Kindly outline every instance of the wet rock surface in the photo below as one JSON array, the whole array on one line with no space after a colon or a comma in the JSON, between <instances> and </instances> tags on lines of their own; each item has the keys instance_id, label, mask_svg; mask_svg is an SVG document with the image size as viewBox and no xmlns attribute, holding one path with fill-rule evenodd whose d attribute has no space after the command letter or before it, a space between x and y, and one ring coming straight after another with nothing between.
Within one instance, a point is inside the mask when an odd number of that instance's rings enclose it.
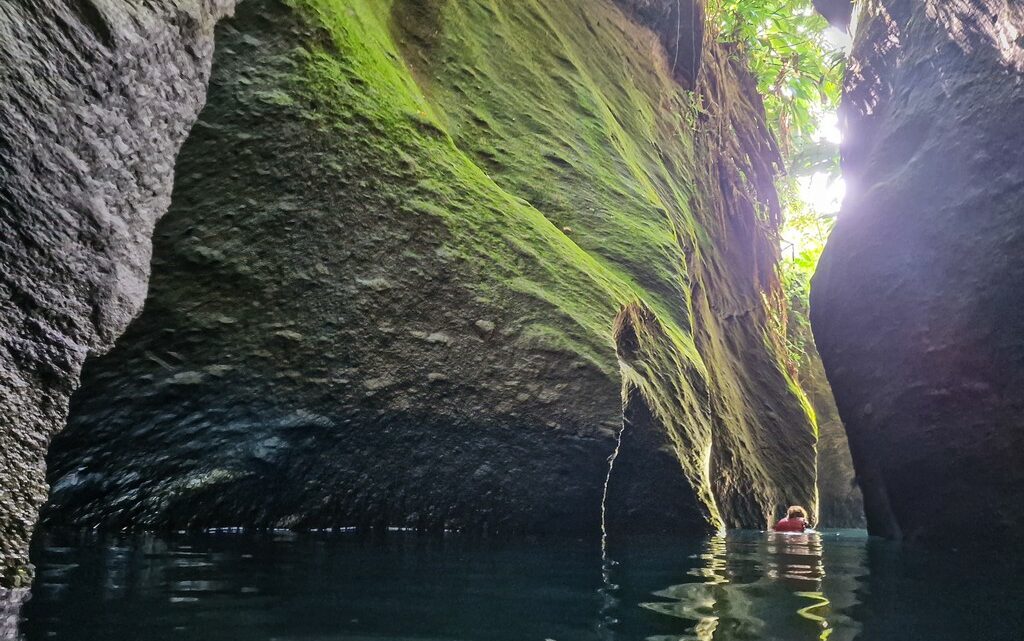
<instances>
[{"instance_id":1,"label":"wet rock surface","mask_svg":"<svg viewBox=\"0 0 1024 641\"><path fill-rule=\"evenodd\" d=\"M623 418L623 377L612 330L618 312L639 299L655 318L629 377L658 436L622 463L666 487L684 487L695 517L671 521L670 527L762 526L780 504L814 501L813 436L807 415L770 339L765 293L771 291L775 248L766 228L778 223L772 180L776 156L751 84L722 51L712 51L703 120L685 121L686 101L653 34L638 27L610 4L503 5L499 21L492 3L396 3L389 13L361 2L344 11L329 2L251 2L240 5L237 18L222 22L207 106L178 158L173 204L154 235L153 274L145 310L110 353L87 364L66 432L53 444L51 522L132 527L395 525L505 532L598 532L603 481ZM674 518L672 505L647 512Z\"/></svg>"},{"instance_id":2,"label":"wet rock surface","mask_svg":"<svg viewBox=\"0 0 1024 641\"><path fill-rule=\"evenodd\" d=\"M843 109L848 129L843 161L850 194L820 264L812 290L812 320L816 339L849 439L864 499L869 529L876 534L920 540L971 542L1020 538L1024 528L1024 393L1019 383L1024 366L1024 317L1019 299L1024 275L1024 236L1019 232L1024 197L1024 46L1024 13L1019 6L999 0L949 3L874 0L865 4L848 76Z\"/></svg>"},{"instance_id":3,"label":"wet rock surface","mask_svg":"<svg viewBox=\"0 0 1024 641\"><path fill-rule=\"evenodd\" d=\"M201 106L211 59L214 22L234 5L228 0L168 0L153 2L54 1L6 2L0 7L0 341L0 584L16 584L27 580L26 547L38 510L45 498L44 457L50 437L64 425L69 400L85 357L107 350L144 302L149 265L151 228L169 204L175 154Z\"/></svg>"},{"instance_id":4,"label":"wet rock surface","mask_svg":"<svg viewBox=\"0 0 1024 641\"><path fill-rule=\"evenodd\" d=\"M866 526L862 494L858 485L847 436L817 351L812 347L807 356L807 362L802 364L800 382L815 412L818 429L817 453L819 502L818 526L828 528L862 528Z\"/></svg>"},{"instance_id":5,"label":"wet rock surface","mask_svg":"<svg viewBox=\"0 0 1024 641\"><path fill-rule=\"evenodd\" d=\"M796 366L800 386L805 392L815 415L818 431L817 454L817 476L819 511L816 526L820 528L865 528L865 520L862 495L857 482L846 431L841 419L813 337L809 316L806 282L802 280L790 286L789 315L787 321L787 333L791 353L798 355Z\"/></svg>"}]
</instances>

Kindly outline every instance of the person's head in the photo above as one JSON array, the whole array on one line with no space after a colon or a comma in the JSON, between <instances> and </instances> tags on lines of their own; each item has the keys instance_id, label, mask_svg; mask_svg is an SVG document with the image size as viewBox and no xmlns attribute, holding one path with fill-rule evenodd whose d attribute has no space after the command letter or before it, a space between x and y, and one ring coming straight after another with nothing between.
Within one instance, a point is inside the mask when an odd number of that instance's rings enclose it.
<instances>
[{"instance_id":1,"label":"person's head","mask_svg":"<svg viewBox=\"0 0 1024 641\"><path fill-rule=\"evenodd\" d=\"M787 513L787 518L793 519L797 518L801 518L807 521L807 515L806 511L803 507L794 505L789 507Z\"/></svg>"}]
</instances>

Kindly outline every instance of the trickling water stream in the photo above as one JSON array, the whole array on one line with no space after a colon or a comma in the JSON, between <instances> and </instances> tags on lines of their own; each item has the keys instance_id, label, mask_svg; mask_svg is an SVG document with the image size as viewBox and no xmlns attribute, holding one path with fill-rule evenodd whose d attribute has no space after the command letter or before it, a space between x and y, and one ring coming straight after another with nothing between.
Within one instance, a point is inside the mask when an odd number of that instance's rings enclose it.
<instances>
[{"instance_id":1,"label":"trickling water stream","mask_svg":"<svg viewBox=\"0 0 1024 641\"><path fill-rule=\"evenodd\" d=\"M609 537L607 517L609 489L616 460L621 450L623 436L629 422L624 419L617 435L615 448L608 460L608 470L603 487L601 507L601 541L602 607L598 623L599 635L601 639L607 639L614 638L610 628L614 625L615 621L611 613L616 604L614 591L617 587L612 581L611 573L615 562L609 555Z\"/></svg>"},{"instance_id":2,"label":"trickling water stream","mask_svg":"<svg viewBox=\"0 0 1024 641\"><path fill-rule=\"evenodd\" d=\"M608 469L605 481L603 487L601 507L601 545L602 559L607 561L608 543L608 525L607 521L609 486L612 478L615 462L620 452L624 433L626 430L627 422L623 421L622 426L618 432L616 440L616 446L608 460Z\"/></svg>"}]
</instances>

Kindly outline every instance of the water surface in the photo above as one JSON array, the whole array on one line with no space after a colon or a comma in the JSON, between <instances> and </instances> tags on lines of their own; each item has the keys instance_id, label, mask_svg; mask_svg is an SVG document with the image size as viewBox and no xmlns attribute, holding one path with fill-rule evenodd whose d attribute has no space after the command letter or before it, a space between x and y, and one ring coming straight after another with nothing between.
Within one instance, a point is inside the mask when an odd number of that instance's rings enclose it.
<instances>
[{"instance_id":1,"label":"water surface","mask_svg":"<svg viewBox=\"0 0 1024 641\"><path fill-rule=\"evenodd\" d=\"M34 553L39 575L22 613L20 632L24 640L352 641L375 640L515 641L636 640L919 641L1024 640L1019 565L1012 552L981 557L953 552L925 552L867 538L861 531L840 531L799 537L748 532L695 540L637 540L609 547L614 562L603 561L598 541L497 542L399 533L368 539L349 534L265 535L221 534L106 538L96 535L49 534L40 538Z\"/></svg>"}]
</instances>

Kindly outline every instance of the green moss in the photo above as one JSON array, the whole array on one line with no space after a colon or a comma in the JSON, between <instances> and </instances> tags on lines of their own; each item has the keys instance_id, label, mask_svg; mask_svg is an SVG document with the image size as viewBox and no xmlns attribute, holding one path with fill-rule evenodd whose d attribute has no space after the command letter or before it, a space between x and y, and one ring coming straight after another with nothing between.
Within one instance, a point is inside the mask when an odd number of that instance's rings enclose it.
<instances>
[{"instance_id":1,"label":"green moss","mask_svg":"<svg viewBox=\"0 0 1024 641\"><path fill-rule=\"evenodd\" d=\"M394 38L407 32L392 22L396 7L385 1L295 0L329 36L339 55L326 48L309 52L303 80L316 97L314 117L327 127L378 129L370 154L388 155L401 150L420 169L413 211L444 218L453 233L456 253L520 292L546 301L579 327L584 351L598 355L603 369L615 369L610 343L611 322L619 308L633 300L642 299L663 317L678 320L671 329L674 346L693 360L700 360L687 333L685 262L678 239L693 235L694 220L688 208L689 190L666 166L655 138L674 128L673 166L690 166L688 131L675 108L656 116L651 104L679 107L689 101L667 76L651 76L649 60L624 55L616 49L643 47L640 33L626 33L620 15L587 18L582 4L549 9L536 2L505 6L483 1L441 4L443 31L428 49L419 41L404 52ZM595 43L612 49L593 53L595 24L601 30Z\"/></svg>"},{"instance_id":2,"label":"green moss","mask_svg":"<svg viewBox=\"0 0 1024 641\"><path fill-rule=\"evenodd\" d=\"M295 105L295 101L291 96L284 92L279 90L271 90L258 92L259 98L269 104L277 106L288 107Z\"/></svg>"},{"instance_id":3,"label":"green moss","mask_svg":"<svg viewBox=\"0 0 1024 641\"><path fill-rule=\"evenodd\" d=\"M528 346L578 355L613 377L619 371L611 332L617 312L635 303L655 314L658 330L642 336L653 361L634 381L676 438L681 460L704 494L715 524L722 523L708 489L709 444L685 439L689 417L708 404L708 390L695 390L689 380L709 378L709 369L694 343L691 263L710 272L700 254L715 251L722 234L704 226L715 212L694 212L692 203L706 202L694 172L708 169L695 155L694 114L702 110L700 100L675 84L667 67L651 57L656 37L631 23L609 3L478 0L415 2L411 0L290 0L325 37L303 54L299 82L306 94L297 106L319 126L344 136L369 172L359 180L379 180L380 197L393 199L403 213L442 220L449 233L443 255L467 264L479 275L473 295L498 307L522 309L518 339ZM808 407L800 389L787 378L790 390ZM733 364L721 361L713 367L727 369ZM524 298L544 305L519 305Z\"/></svg>"}]
</instances>

